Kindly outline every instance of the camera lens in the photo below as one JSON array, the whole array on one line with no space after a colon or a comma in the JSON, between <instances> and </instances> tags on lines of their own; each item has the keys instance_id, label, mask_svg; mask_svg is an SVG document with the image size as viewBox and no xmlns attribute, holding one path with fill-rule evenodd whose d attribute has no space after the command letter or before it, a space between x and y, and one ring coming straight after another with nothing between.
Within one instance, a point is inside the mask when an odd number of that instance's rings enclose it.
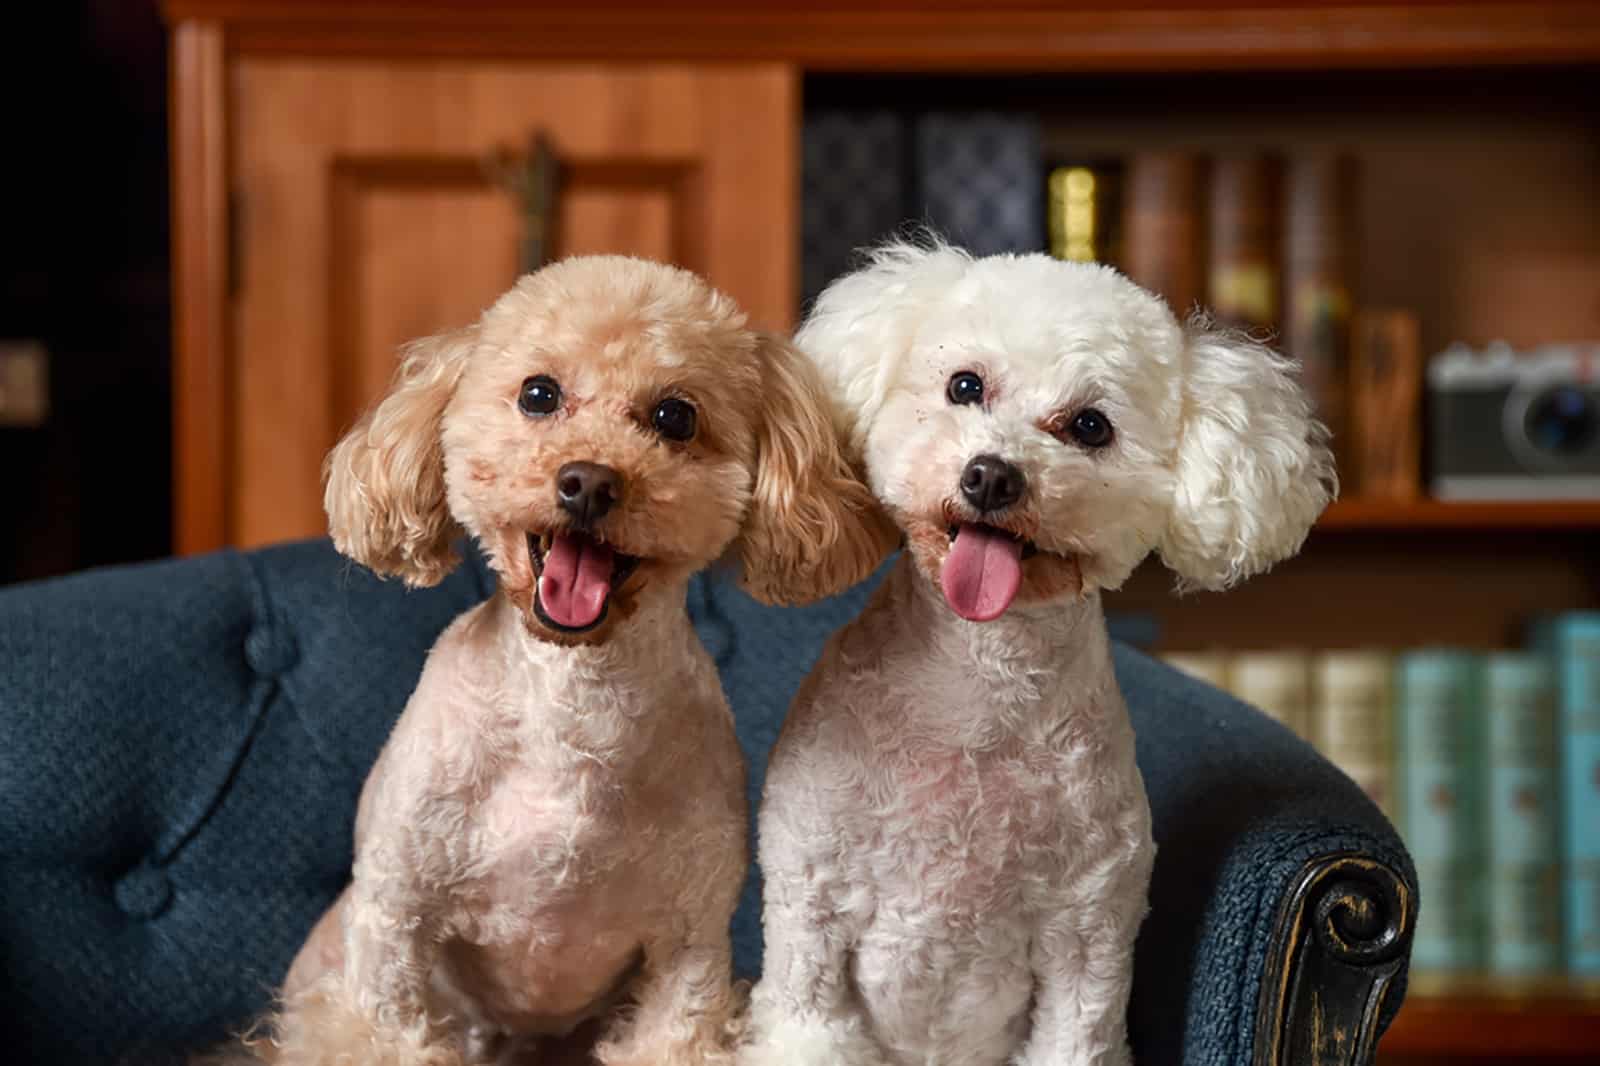
<instances>
[{"instance_id":1,"label":"camera lens","mask_svg":"<svg viewBox=\"0 0 1600 1066\"><path fill-rule=\"evenodd\" d=\"M1560 455L1576 453L1584 450L1600 431L1600 415L1593 397L1583 390L1570 386L1557 386L1537 395L1529 403L1524 420L1524 428L1528 439L1537 449Z\"/></svg>"}]
</instances>

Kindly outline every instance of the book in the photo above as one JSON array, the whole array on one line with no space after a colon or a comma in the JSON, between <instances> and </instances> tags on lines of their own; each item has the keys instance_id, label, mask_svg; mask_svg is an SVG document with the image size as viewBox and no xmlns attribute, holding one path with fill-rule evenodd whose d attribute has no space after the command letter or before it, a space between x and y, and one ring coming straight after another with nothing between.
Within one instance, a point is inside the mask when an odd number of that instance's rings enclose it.
<instances>
[{"instance_id":1,"label":"book","mask_svg":"<svg viewBox=\"0 0 1600 1066\"><path fill-rule=\"evenodd\" d=\"M1284 174L1284 351L1301 365L1303 384L1317 417L1328 427L1338 468L1350 471L1350 335L1353 306L1351 281L1355 272L1357 168L1354 158L1346 155L1322 152L1290 156Z\"/></svg>"},{"instance_id":2,"label":"book","mask_svg":"<svg viewBox=\"0 0 1600 1066\"><path fill-rule=\"evenodd\" d=\"M1565 966L1569 973L1584 978L1600 977L1600 612L1573 612L1542 621L1533 634L1533 646L1555 657L1559 680L1562 816L1563 894L1565 924Z\"/></svg>"},{"instance_id":3,"label":"book","mask_svg":"<svg viewBox=\"0 0 1600 1066\"><path fill-rule=\"evenodd\" d=\"M1123 210L1120 266L1130 279L1163 297L1176 315L1183 319L1199 305L1204 295L1201 162L1194 154L1180 151L1136 152L1128 160L1123 181Z\"/></svg>"},{"instance_id":4,"label":"book","mask_svg":"<svg viewBox=\"0 0 1600 1066\"><path fill-rule=\"evenodd\" d=\"M1168 652L1161 655L1161 660L1192 677L1224 690L1228 690L1228 659L1224 654L1215 652Z\"/></svg>"},{"instance_id":5,"label":"book","mask_svg":"<svg viewBox=\"0 0 1600 1066\"><path fill-rule=\"evenodd\" d=\"M1228 670L1229 691L1243 701L1251 704L1282 723L1301 737L1308 737L1311 699L1310 686L1310 656L1298 651L1237 652L1231 659Z\"/></svg>"},{"instance_id":6,"label":"book","mask_svg":"<svg viewBox=\"0 0 1600 1066\"><path fill-rule=\"evenodd\" d=\"M1314 658L1310 737L1319 751L1357 783L1387 816L1394 819L1392 689L1393 659L1383 651L1341 651L1323 653Z\"/></svg>"},{"instance_id":7,"label":"book","mask_svg":"<svg viewBox=\"0 0 1600 1066\"><path fill-rule=\"evenodd\" d=\"M1062 162L1050 168L1046 181L1046 215L1050 254L1058 259L1116 265L1120 258L1120 168L1114 163L1098 161Z\"/></svg>"},{"instance_id":8,"label":"book","mask_svg":"<svg viewBox=\"0 0 1600 1066\"><path fill-rule=\"evenodd\" d=\"M1487 899L1488 965L1492 973L1520 976L1552 974L1561 970L1563 953L1559 824L1560 802L1557 732L1557 680L1554 659L1539 653L1505 652L1486 655L1483 668L1483 701L1487 723L1485 803L1490 874Z\"/></svg>"},{"instance_id":9,"label":"book","mask_svg":"<svg viewBox=\"0 0 1600 1066\"><path fill-rule=\"evenodd\" d=\"M1413 499L1421 495L1422 390L1425 372L1416 314L1397 310L1361 310L1353 318L1350 381L1350 429L1346 464L1341 467L1341 475L1350 474L1352 484L1364 498Z\"/></svg>"},{"instance_id":10,"label":"book","mask_svg":"<svg viewBox=\"0 0 1600 1066\"><path fill-rule=\"evenodd\" d=\"M1484 893L1484 852L1479 797L1482 731L1478 658L1469 653L1442 649L1404 653L1397 660L1394 714L1400 799L1400 831L1414 859L1422 894L1412 956L1415 968L1455 974L1480 970L1485 962Z\"/></svg>"},{"instance_id":11,"label":"book","mask_svg":"<svg viewBox=\"0 0 1600 1066\"><path fill-rule=\"evenodd\" d=\"M1278 216L1277 205L1280 169L1275 160L1264 156L1222 156L1213 160L1210 179L1206 299L1219 324L1262 334L1276 331L1280 317Z\"/></svg>"}]
</instances>

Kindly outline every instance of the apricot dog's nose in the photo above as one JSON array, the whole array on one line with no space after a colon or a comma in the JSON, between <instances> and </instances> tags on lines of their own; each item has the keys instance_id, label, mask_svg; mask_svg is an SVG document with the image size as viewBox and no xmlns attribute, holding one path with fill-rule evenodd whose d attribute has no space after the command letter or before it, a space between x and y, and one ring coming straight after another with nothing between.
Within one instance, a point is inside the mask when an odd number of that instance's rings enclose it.
<instances>
[{"instance_id":1,"label":"apricot dog's nose","mask_svg":"<svg viewBox=\"0 0 1600 1066\"><path fill-rule=\"evenodd\" d=\"M994 455L980 455L969 461L962 473L960 487L964 498L981 513L999 511L1014 504L1021 499L1026 488L1026 477L1018 467Z\"/></svg>"},{"instance_id":2,"label":"apricot dog's nose","mask_svg":"<svg viewBox=\"0 0 1600 1066\"><path fill-rule=\"evenodd\" d=\"M623 481L621 475L612 468L599 464L581 461L564 464L558 472L556 487L559 504L582 527L587 527L608 513L621 497Z\"/></svg>"}]
</instances>

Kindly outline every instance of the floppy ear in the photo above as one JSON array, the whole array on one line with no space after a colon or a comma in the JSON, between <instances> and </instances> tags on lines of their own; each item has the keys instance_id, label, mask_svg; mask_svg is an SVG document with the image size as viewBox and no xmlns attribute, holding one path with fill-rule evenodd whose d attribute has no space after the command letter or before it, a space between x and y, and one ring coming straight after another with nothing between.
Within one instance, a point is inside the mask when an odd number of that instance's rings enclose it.
<instances>
[{"instance_id":1,"label":"floppy ear","mask_svg":"<svg viewBox=\"0 0 1600 1066\"><path fill-rule=\"evenodd\" d=\"M400 365L385 397L359 420L330 453L324 465L324 502L334 542L339 551L383 576L399 576L409 587L436 585L458 562L450 544L462 532L447 507L440 421L477 336L476 326L411 342L402 349Z\"/></svg>"},{"instance_id":2,"label":"floppy ear","mask_svg":"<svg viewBox=\"0 0 1600 1066\"><path fill-rule=\"evenodd\" d=\"M814 365L789 342L775 337L762 338L763 411L757 443L757 468L749 512L738 545L743 587L753 596L767 603L804 603L840 592L866 578L898 545L899 533L845 458L829 412L829 405Z\"/></svg>"},{"instance_id":3,"label":"floppy ear","mask_svg":"<svg viewBox=\"0 0 1600 1066\"><path fill-rule=\"evenodd\" d=\"M1191 320L1185 332L1183 396L1172 508L1159 550L1162 560L1180 576L1180 587L1222 589L1296 553L1315 520L1339 490L1326 427L1314 420L1292 364L1266 347L1237 334L1214 330L1202 316Z\"/></svg>"}]
</instances>

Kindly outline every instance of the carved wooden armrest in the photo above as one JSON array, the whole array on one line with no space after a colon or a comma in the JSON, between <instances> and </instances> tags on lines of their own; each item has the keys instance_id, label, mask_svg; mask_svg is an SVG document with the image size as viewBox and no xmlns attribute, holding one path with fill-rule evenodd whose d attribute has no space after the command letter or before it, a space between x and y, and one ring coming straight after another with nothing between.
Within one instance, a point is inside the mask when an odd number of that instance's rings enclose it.
<instances>
[{"instance_id":1,"label":"carved wooden armrest","mask_svg":"<svg viewBox=\"0 0 1600 1066\"><path fill-rule=\"evenodd\" d=\"M1316 857L1301 869L1278 914L1262 979L1254 1044L1253 1066L1368 1066L1374 1061L1378 1036L1378 1021L1385 997L1409 955L1416 914L1416 896L1394 870L1373 858L1349 852Z\"/></svg>"}]
</instances>

